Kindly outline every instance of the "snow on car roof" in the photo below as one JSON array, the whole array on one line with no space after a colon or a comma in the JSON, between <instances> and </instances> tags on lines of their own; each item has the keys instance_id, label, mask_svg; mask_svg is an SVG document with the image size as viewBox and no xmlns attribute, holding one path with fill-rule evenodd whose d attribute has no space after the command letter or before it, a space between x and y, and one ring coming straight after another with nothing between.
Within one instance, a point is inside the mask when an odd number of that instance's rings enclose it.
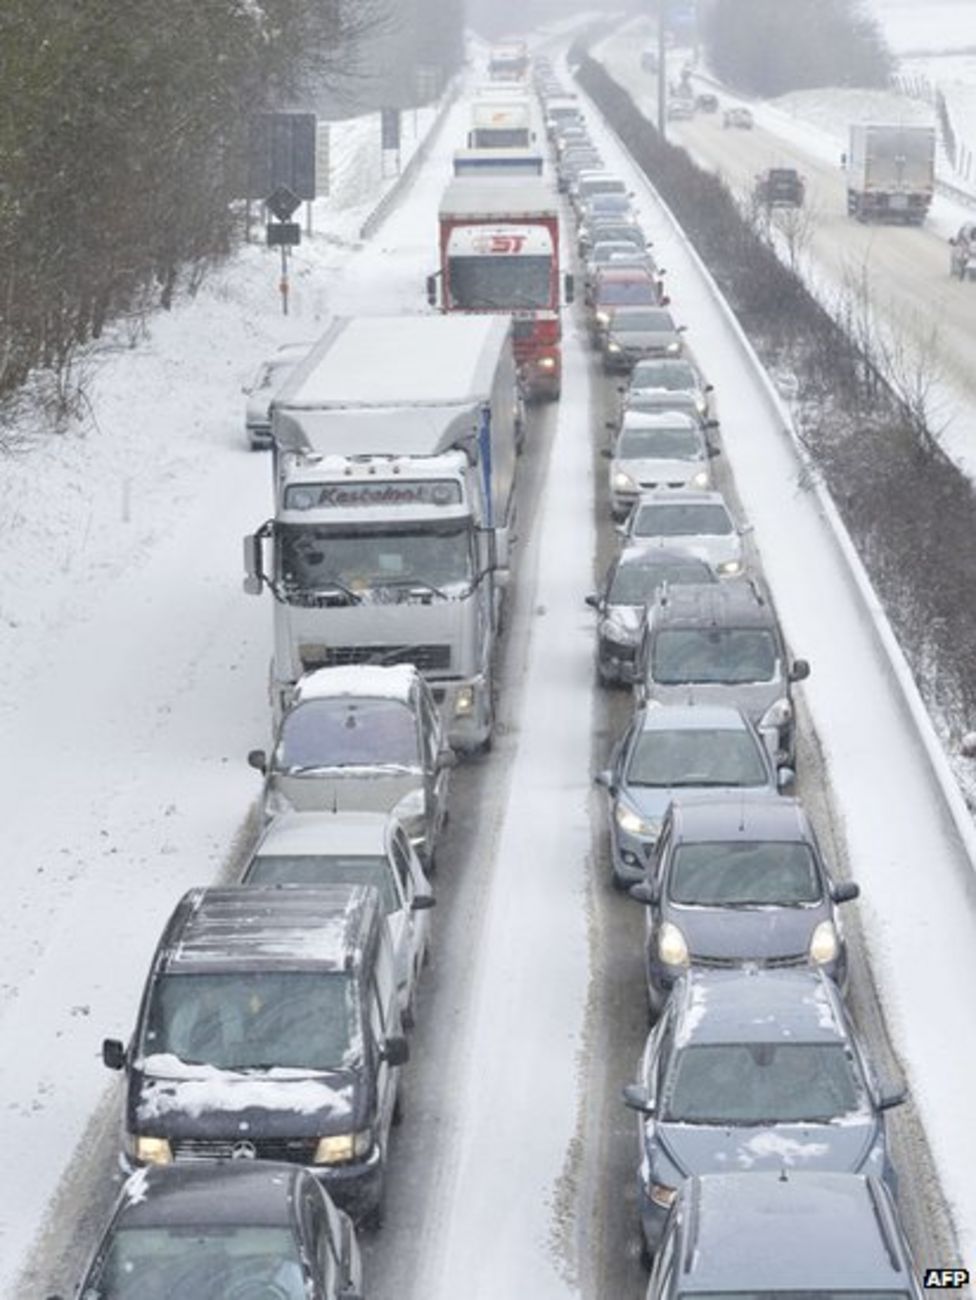
<instances>
[{"instance_id":1,"label":"snow on car roof","mask_svg":"<svg viewBox=\"0 0 976 1300\"><path fill-rule=\"evenodd\" d=\"M254 852L256 858L277 854L295 856L335 853L372 856L385 853L387 829L391 816L384 812L346 811L334 812L298 812L281 813L272 820Z\"/></svg>"},{"instance_id":2,"label":"snow on car roof","mask_svg":"<svg viewBox=\"0 0 976 1300\"><path fill-rule=\"evenodd\" d=\"M488 397L509 324L507 316L422 315L412 316L340 318L294 372L275 400L276 410L299 408L379 408L470 404Z\"/></svg>"},{"instance_id":3,"label":"snow on car roof","mask_svg":"<svg viewBox=\"0 0 976 1300\"><path fill-rule=\"evenodd\" d=\"M363 664L350 666L321 668L307 674L300 679L296 692L296 700L303 701L316 698L347 696L391 698L407 702L418 675L416 667L409 664L386 666Z\"/></svg>"}]
</instances>

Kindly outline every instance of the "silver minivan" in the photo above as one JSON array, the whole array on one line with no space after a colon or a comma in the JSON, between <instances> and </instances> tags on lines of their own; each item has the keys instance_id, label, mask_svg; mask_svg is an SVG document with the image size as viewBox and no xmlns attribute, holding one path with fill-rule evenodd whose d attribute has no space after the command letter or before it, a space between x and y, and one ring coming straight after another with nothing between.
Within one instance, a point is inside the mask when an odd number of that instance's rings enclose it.
<instances>
[{"instance_id":1,"label":"silver minivan","mask_svg":"<svg viewBox=\"0 0 976 1300\"><path fill-rule=\"evenodd\" d=\"M302 677L279 724L270 757L262 749L249 752L248 762L265 775L264 808L267 817L283 811L355 811L392 812L400 819L426 870L430 869L446 815L450 771L457 757L446 745L439 713L425 679L413 665L380 666L361 665L319 669Z\"/></svg>"}]
</instances>

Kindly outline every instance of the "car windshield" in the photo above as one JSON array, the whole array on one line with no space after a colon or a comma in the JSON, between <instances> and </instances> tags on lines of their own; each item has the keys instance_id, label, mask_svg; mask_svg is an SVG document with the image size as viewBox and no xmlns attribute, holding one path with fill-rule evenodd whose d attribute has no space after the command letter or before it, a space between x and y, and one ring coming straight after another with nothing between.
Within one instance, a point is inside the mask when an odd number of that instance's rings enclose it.
<instances>
[{"instance_id":1,"label":"car windshield","mask_svg":"<svg viewBox=\"0 0 976 1300\"><path fill-rule=\"evenodd\" d=\"M386 857L333 855L326 854L257 854L244 875L244 883L254 885L283 885L358 884L371 885L378 890L387 916L403 907L396 888L392 865Z\"/></svg>"},{"instance_id":2,"label":"car windshield","mask_svg":"<svg viewBox=\"0 0 976 1300\"><path fill-rule=\"evenodd\" d=\"M842 1043L779 1042L712 1043L689 1046L676 1053L665 1085L663 1114L674 1122L737 1125L823 1123L863 1108L863 1093L849 1053Z\"/></svg>"},{"instance_id":3,"label":"car windshield","mask_svg":"<svg viewBox=\"0 0 976 1300\"><path fill-rule=\"evenodd\" d=\"M674 903L695 906L798 906L819 903L824 896L815 856L807 844L800 842L749 842L733 841L679 844L673 856L668 886L668 895Z\"/></svg>"},{"instance_id":4,"label":"car windshield","mask_svg":"<svg viewBox=\"0 0 976 1300\"><path fill-rule=\"evenodd\" d=\"M654 283L649 277L641 275L623 280L610 282L602 280L597 293L598 306L638 306L657 302L657 293ZM619 328L655 330L669 328L659 321L666 313L649 313L636 313L626 319L618 318L615 323Z\"/></svg>"},{"instance_id":5,"label":"car windshield","mask_svg":"<svg viewBox=\"0 0 976 1300\"><path fill-rule=\"evenodd\" d=\"M144 1056L171 1055L188 1064L199 1064L227 1070L264 1070L275 1067L313 1071L345 1069L362 1057L355 980L344 972L254 969L221 973L167 974L157 979L152 988L141 1045ZM287 935L282 936L282 956L288 950Z\"/></svg>"},{"instance_id":6,"label":"car windshield","mask_svg":"<svg viewBox=\"0 0 976 1300\"><path fill-rule=\"evenodd\" d=\"M626 197L626 187L623 181L607 178L584 180L580 187L580 197L586 200L598 195L613 194L619 194Z\"/></svg>"},{"instance_id":7,"label":"car windshield","mask_svg":"<svg viewBox=\"0 0 976 1300\"><path fill-rule=\"evenodd\" d=\"M732 521L724 505L716 503L674 503L657 502L637 506L631 533L636 537L673 536L727 536L733 533Z\"/></svg>"},{"instance_id":8,"label":"car windshield","mask_svg":"<svg viewBox=\"0 0 976 1300\"><path fill-rule=\"evenodd\" d=\"M618 459L650 459L695 461L703 459L703 450L700 437L693 428L675 426L650 428L633 427L624 429L619 439L615 454Z\"/></svg>"},{"instance_id":9,"label":"car windshield","mask_svg":"<svg viewBox=\"0 0 976 1300\"><path fill-rule=\"evenodd\" d=\"M640 733L632 750L627 770L627 783L634 786L673 787L740 787L765 786L768 782L767 772L753 737L747 731L689 728L676 730L645 730Z\"/></svg>"},{"instance_id":10,"label":"car windshield","mask_svg":"<svg viewBox=\"0 0 976 1300\"><path fill-rule=\"evenodd\" d=\"M303 1270L296 1241L289 1228L224 1224L214 1225L117 1227L80 1294L84 1300L224 1300L229 1296L272 1297L276 1300L306 1300Z\"/></svg>"},{"instance_id":11,"label":"car windshield","mask_svg":"<svg viewBox=\"0 0 976 1300\"><path fill-rule=\"evenodd\" d=\"M665 389L673 391L695 391L700 385L691 363L682 360L662 361L638 361L631 376L630 387L632 391L643 389Z\"/></svg>"},{"instance_id":12,"label":"car windshield","mask_svg":"<svg viewBox=\"0 0 976 1300\"><path fill-rule=\"evenodd\" d=\"M663 685L690 684L738 684L771 682L776 676L779 661L775 636L771 630L760 628L663 628L654 636L651 660L651 675L654 681Z\"/></svg>"},{"instance_id":13,"label":"car windshield","mask_svg":"<svg viewBox=\"0 0 976 1300\"><path fill-rule=\"evenodd\" d=\"M321 768L390 765L414 770L421 766L416 717L408 705L397 699L336 696L307 700L293 707L283 719L273 765L277 772L286 774Z\"/></svg>"},{"instance_id":14,"label":"car windshield","mask_svg":"<svg viewBox=\"0 0 976 1300\"><path fill-rule=\"evenodd\" d=\"M621 564L616 568L607 596L608 603L622 605L638 605L647 603L662 584L677 585L714 583L718 581L710 567L702 561L690 558L685 561L664 562L660 564L640 563Z\"/></svg>"},{"instance_id":15,"label":"car windshield","mask_svg":"<svg viewBox=\"0 0 976 1300\"><path fill-rule=\"evenodd\" d=\"M612 223L600 221L594 224L591 232L594 239L600 242L628 242L642 249L647 245L643 234L639 227L630 223Z\"/></svg>"},{"instance_id":16,"label":"car windshield","mask_svg":"<svg viewBox=\"0 0 976 1300\"><path fill-rule=\"evenodd\" d=\"M422 527L410 526L374 528L346 526L342 528L300 524L281 524L276 529L278 573L291 599L314 594L349 592L372 599L395 602L397 590L408 597L412 580L421 588L427 583L439 588L470 583L474 573L473 543L467 522L429 522Z\"/></svg>"},{"instance_id":17,"label":"car windshield","mask_svg":"<svg viewBox=\"0 0 976 1300\"><path fill-rule=\"evenodd\" d=\"M495 254L450 257L448 264L449 299L451 307L461 310L543 309L552 306L552 260L551 256L517 255L515 248L506 248Z\"/></svg>"}]
</instances>

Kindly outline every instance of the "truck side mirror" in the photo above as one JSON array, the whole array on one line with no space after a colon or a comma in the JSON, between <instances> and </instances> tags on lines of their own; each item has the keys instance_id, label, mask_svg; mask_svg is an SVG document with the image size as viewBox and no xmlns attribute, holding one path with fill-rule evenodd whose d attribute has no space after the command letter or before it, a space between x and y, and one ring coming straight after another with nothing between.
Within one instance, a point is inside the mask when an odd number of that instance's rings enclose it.
<instances>
[{"instance_id":1,"label":"truck side mirror","mask_svg":"<svg viewBox=\"0 0 976 1300\"><path fill-rule=\"evenodd\" d=\"M429 275L426 281L426 293L429 306L437 306L437 287L435 275Z\"/></svg>"},{"instance_id":2,"label":"truck side mirror","mask_svg":"<svg viewBox=\"0 0 976 1300\"><path fill-rule=\"evenodd\" d=\"M120 1040L104 1039L102 1046L102 1059L105 1066L113 1070L121 1070L125 1068L126 1055L124 1046Z\"/></svg>"},{"instance_id":3,"label":"truck side mirror","mask_svg":"<svg viewBox=\"0 0 976 1300\"><path fill-rule=\"evenodd\" d=\"M564 278L564 293L566 305L573 304L575 297L575 282L572 274L567 273Z\"/></svg>"},{"instance_id":4,"label":"truck side mirror","mask_svg":"<svg viewBox=\"0 0 976 1300\"><path fill-rule=\"evenodd\" d=\"M397 1067L406 1064L409 1058L409 1046L405 1037L397 1035L386 1038L381 1049L381 1055L390 1067Z\"/></svg>"},{"instance_id":5,"label":"truck side mirror","mask_svg":"<svg viewBox=\"0 0 976 1300\"><path fill-rule=\"evenodd\" d=\"M261 541L257 534L246 536L243 540L245 578L243 583L244 591L248 594L260 595L263 585Z\"/></svg>"},{"instance_id":6,"label":"truck side mirror","mask_svg":"<svg viewBox=\"0 0 976 1300\"><path fill-rule=\"evenodd\" d=\"M494 530L494 567L505 569L509 566L510 556L510 536L508 527L499 527Z\"/></svg>"}]
</instances>

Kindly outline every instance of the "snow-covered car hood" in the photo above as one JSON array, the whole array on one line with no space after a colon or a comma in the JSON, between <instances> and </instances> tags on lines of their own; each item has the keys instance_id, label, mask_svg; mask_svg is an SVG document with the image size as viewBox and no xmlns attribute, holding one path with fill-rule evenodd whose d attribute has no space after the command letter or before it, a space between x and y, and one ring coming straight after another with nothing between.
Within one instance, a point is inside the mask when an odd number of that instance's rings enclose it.
<instances>
[{"instance_id":1,"label":"snow-covered car hood","mask_svg":"<svg viewBox=\"0 0 976 1300\"><path fill-rule=\"evenodd\" d=\"M363 1109L365 1088L357 1085L356 1070L319 1072L277 1068L236 1072L205 1065L191 1065L169 1055L153 1055L133 1064L129 1084L129 1111L133 1129L164 1137L232 1138L319 1135L350 1131L358 1126L357 1110Z\"/></svg>"},{"instance_id":2,"label":"snow-covered car hood","mask_svg":"<svg viewBox=\"0 0 976 1300\"><path fill-rule=\"evenodd\" d=\"M717 570L721 564L734 560L741 560L741 540L736 533L725 535L708 535L694 534L682 536L650 536L628 533L629 544L649 549L683 551L705 561Z\"/></svg>"},{"instance_id":3,"label":"snow-covered car hood","mask_svg":"<svg viewBox=\"0 0 976 1300\"><path fill-rule=\"evenodd\" d=\"M610 481L612 489L615 473L625 474L640 487L652 487L660 484L686 486L703 470L707 476L704 482L697 482L694 486L703 488L710 485L710 470L706 458L672 460L645 458L614 458L610 463Z\"/></svg>"},{"instance_id":4,"label":"snow-covered car hood","mask_svg":"<svg viewBox=\"0 0 976 1300\"><path fill-rule=\"evenodd\" d=\"M694 1125L662 1121L653 1125L653 1137L648 1133L648 1146L656 1145L685 1176L784 1168L844 1172L857 1172L873 1145L878 1127L876 1120L867 1113L857 1112L828 1123L736 1126Z\"/></svg>"}]
</instances>

